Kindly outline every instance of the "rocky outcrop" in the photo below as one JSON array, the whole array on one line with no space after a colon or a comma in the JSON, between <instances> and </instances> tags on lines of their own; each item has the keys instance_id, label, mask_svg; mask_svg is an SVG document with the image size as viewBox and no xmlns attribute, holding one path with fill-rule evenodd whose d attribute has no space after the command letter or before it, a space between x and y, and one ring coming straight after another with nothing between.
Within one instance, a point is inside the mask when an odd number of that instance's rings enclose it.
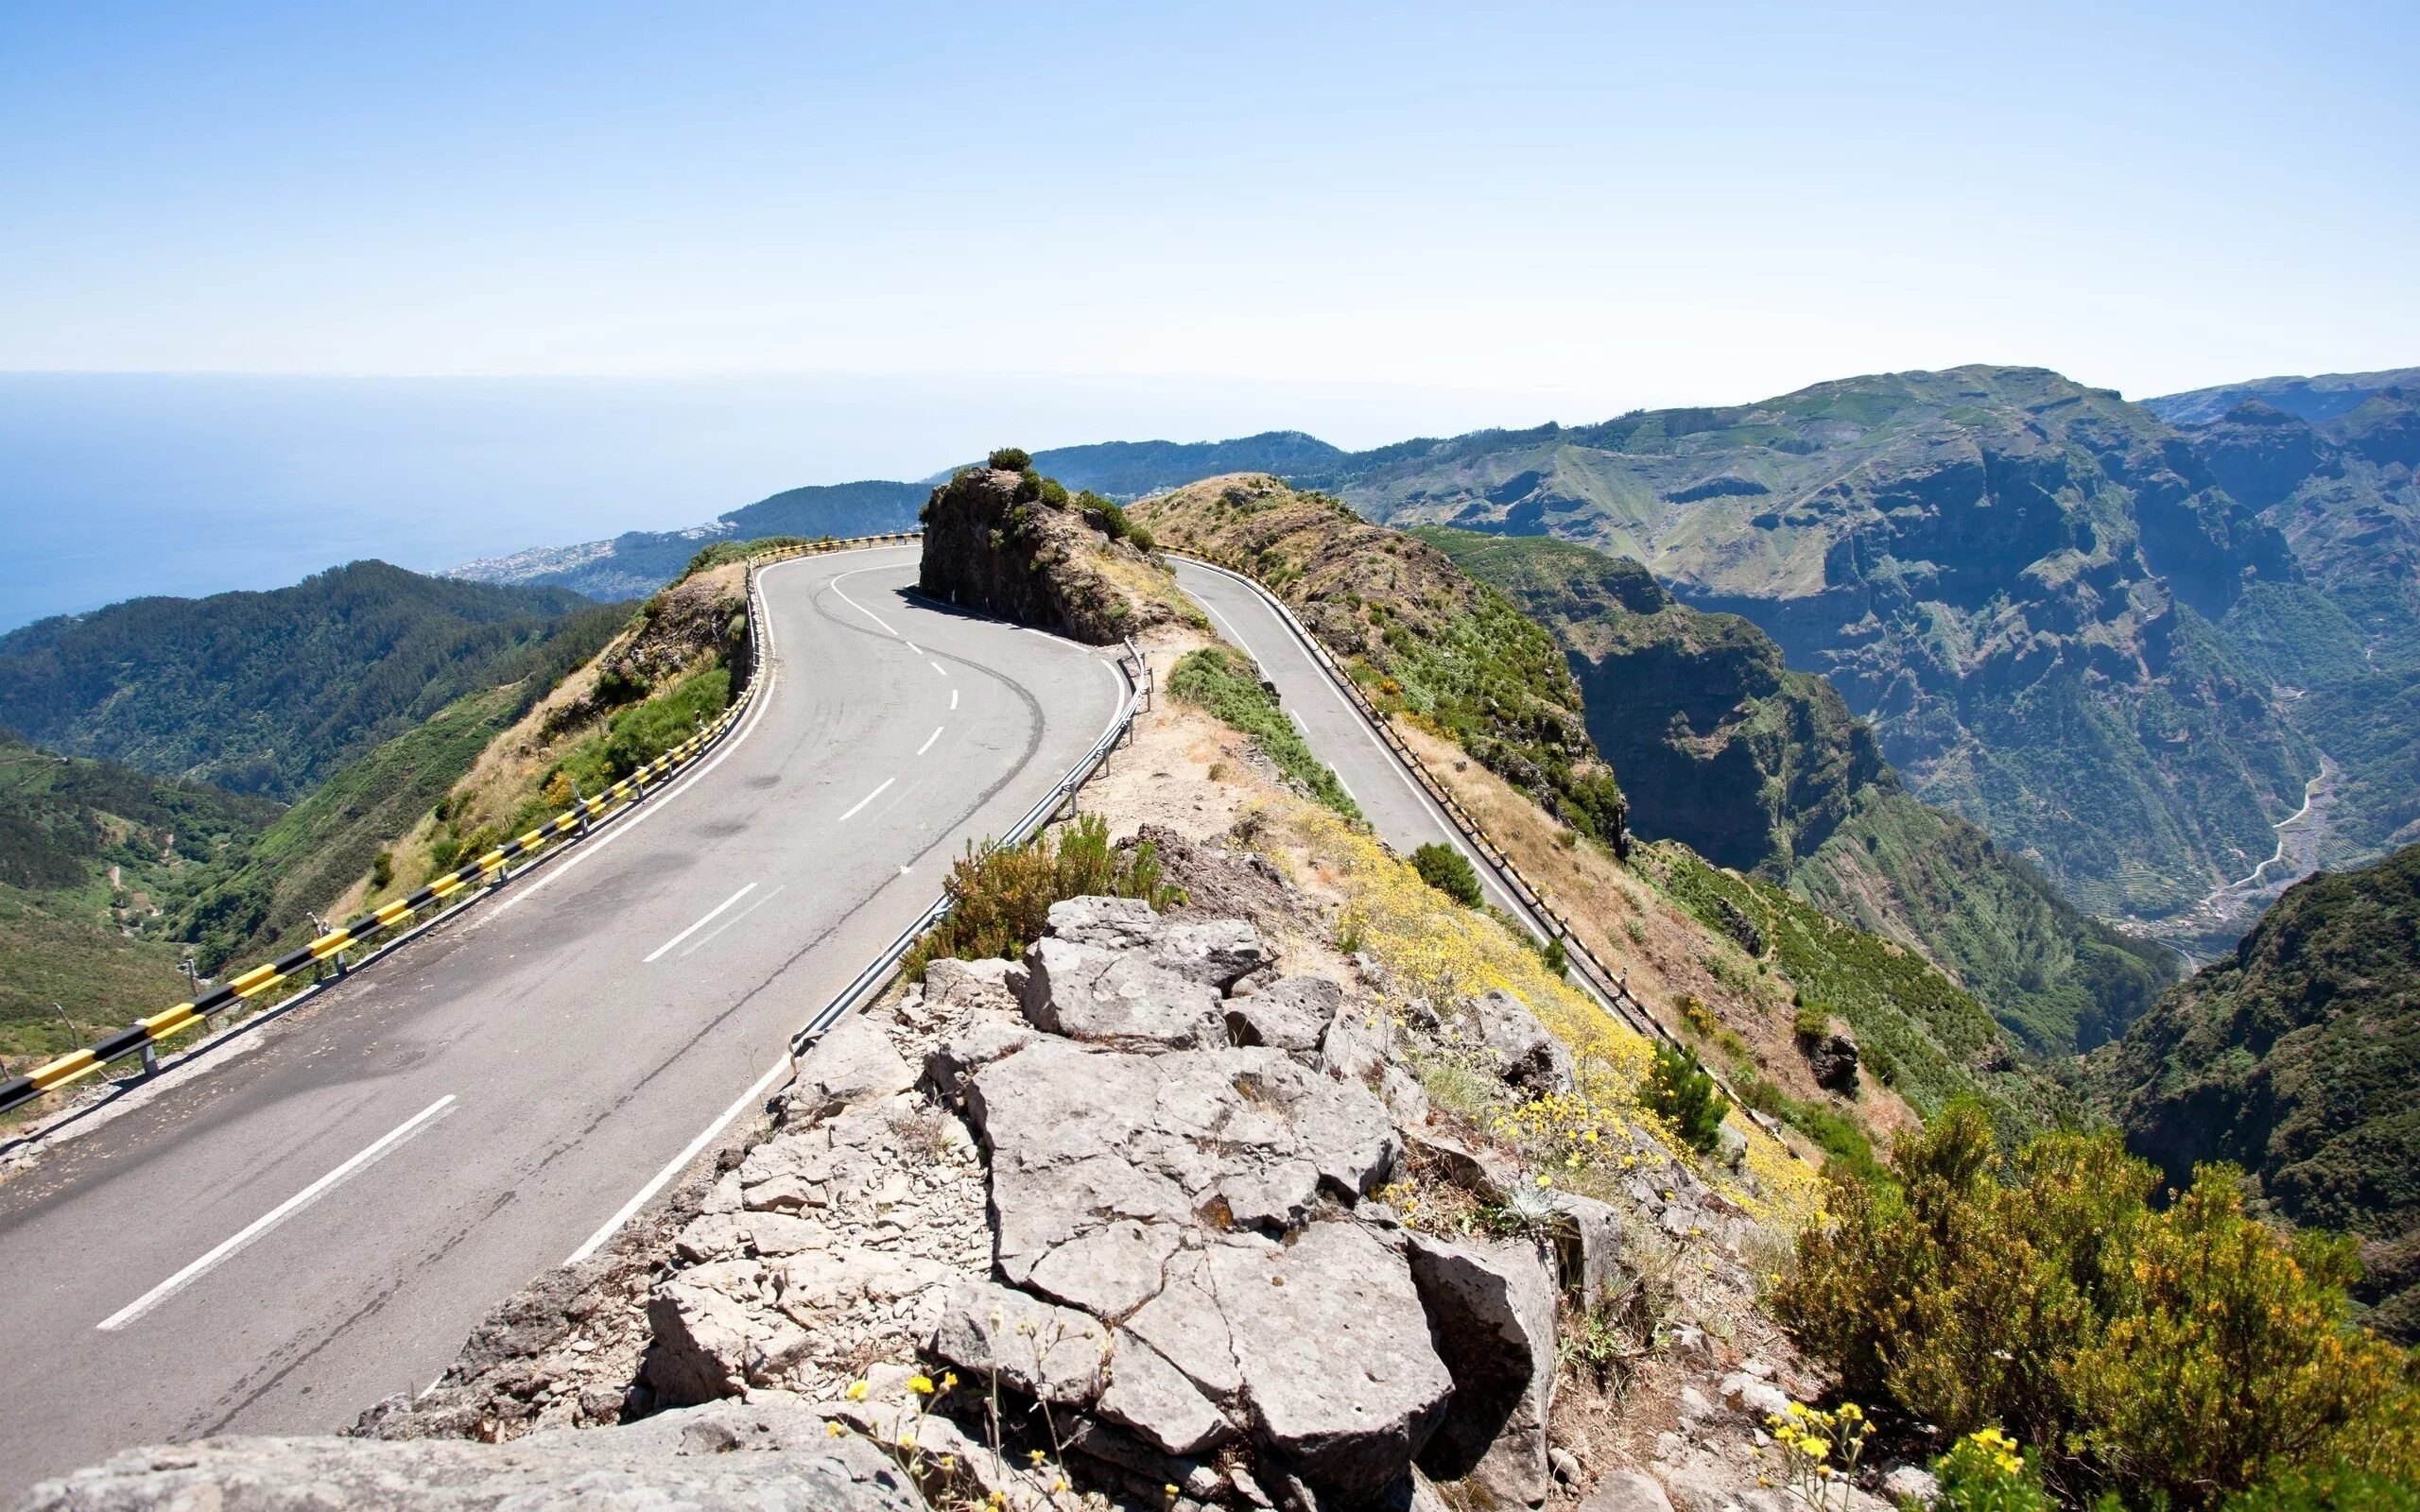
<instances>
[{"instance_id":1,"label":"rocky outcrop","mask_svg":"<svg viewBox=\"0 0 2420 1512\"><path fill-rule=\"evenodd\" d=\"M917 1512L926 1502L890 1456L860 1436L830 1435L824 1418L792 1401L726 1402L663 1414L624 1428L541 1433L502 1445L443 1439L383 1442L331 1437L232 1437L132 1452L33 1488L27 1512L174 1512L201 1507L255 1512L320 1512L332 1506L372 1512L579 1505L644 1512Z\"/></svg>"},{"instance_id":2,"label":"rocky outcrop","mask_svg":"<svg viewBox=\"0 0 2420 1512\"><path fill-rule=\"evenodd\" d=\"M1032 472L977 467L964 470L934 490L922 514L925 524L919 588L928 595L1021 623L1055 630L1092 644L1111 644L1168 614L1166 606L1123 587L1103 563L1123 560L1133 571L1155 571L1147 555L1126 542L1112 540L1070 507L1066 492Z\"/></svg>"}]
</instances>

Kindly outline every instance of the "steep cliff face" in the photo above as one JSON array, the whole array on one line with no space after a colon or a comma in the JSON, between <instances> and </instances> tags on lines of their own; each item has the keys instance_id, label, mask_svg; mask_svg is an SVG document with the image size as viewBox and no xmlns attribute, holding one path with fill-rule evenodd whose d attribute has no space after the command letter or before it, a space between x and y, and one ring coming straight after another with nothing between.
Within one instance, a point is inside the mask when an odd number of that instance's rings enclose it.
<instances>
[{"instance_id":1,"label":"steep cliff face","mask_svg":"<svg viewBox=\"0 0 2420 1512\"><path fill-rule=\"evenodd\" d=\"M1168 576L1139 547L1098 529L1060 487L1031 470L981 467L966 469L934 490L922 514L925 530L919 588L935 597L1095 644L1111 644L1171 614L1167 592L1154 592Z\"/></svg>"},{"instance_id":2,"label":"steep cliff face","mask_svg":"<svg viewBox=\"0 0 2420 1512\"><path fill-rule=\"evenodd\" d=\"M2089 907L2157 914L2183 907L2270 852L2269 822L2294 809L2318 754L2273 706L2269 680L2245 665L2213 627L2253 585L2290 579L2293 558L2283 536L2232 496L2183 438L2140 407L2039 369L1973 368L1845 380L1752 405L1638 414L1595 426L1480 434L1415 449L1358 474L1344 490L1355 506L1378 518L1578 540L1641 561L1690 606L1745 615L1778 642L1790 665L1828 677L1919 795L1967 816L2024 850Z\"/></svg>"},{"instance_id":3,"label":"steep cliff face","mask_svg":"<svg viewBox=\"0 0 2420 1512\"><path fill-rule=\"evenodd\" d=\"M2100 1093L2126 1129L2129 1145L2182 1184L2196 1163L2223 1160L2242 1166L2273 1211L2293 1222L2362 1234L2375 1325L2407 1343L2420 1339L2420 1116L2410 1091L2420 1072L2420 846L2362 870L2314 876L2291 888L2227 957L2176 988L2093 1065Z\"/></svg>"},{"instance_id":4,"label":"steep cliff face","mask_svg":"<svg viewBox=\"0 0 2420 1512\"><path fill-rule=\"evenodd\" d=\"M1680 840L1711 861L1789 887L1837 919L1914 947L1956 976L2033 1048L2053 1053L2092 1047L2119 1031L2173 979L2167 954L2081 916L2043 877L1966 821L1927 805L1905 790L1866 726L1823 678L1786 670L1779 646L1746 619L1683 606L1636 563L1547 538L1499 538L1425 526L1415 533L1478 578L1501 589L1563 644L1585 697L1590 735L1622 776L1638 835Z\"/></svg>"}]
</instances>

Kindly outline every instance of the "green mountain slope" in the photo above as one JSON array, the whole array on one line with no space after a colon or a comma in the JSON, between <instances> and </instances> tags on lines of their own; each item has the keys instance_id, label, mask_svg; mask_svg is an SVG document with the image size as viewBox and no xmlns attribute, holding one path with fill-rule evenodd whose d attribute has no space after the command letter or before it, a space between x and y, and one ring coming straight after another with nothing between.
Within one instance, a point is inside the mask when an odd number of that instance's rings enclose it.
<instances>
[{"instance_id":1,"label":"green mountain slope","mask_svg":"<svg viewBox=\"0 0 2420 1512\"><path fill-rule=\"evenodd\" d=\"M1414 533L1478 579L1500 589L1562 644L1585 698L1589 732L1624 784L1636 834L1682 841L1709 861L1784 886L1841 921L1913 947L1951 973L2037 1051L2086 1049L2122 1030L2172 979L2169 954L2082 916L2038 873L1967 822L1909 795L1880 754L1870 730L1822 678L1786 670L1779 646L1746 619L1685 607L1635 563L1547 537L1504 538L1425 526Z\"/></svg>"},{"instance_id":2,"label":"green mountain slope","mask_svg":"<svg viewBox=\"0 0 2420 1512\"><path fill-rule=\"evenodd\" d=\"M113 764L57 756L0 732L0 1057L40 1057L63 1052L182 997L184 981L177 969L179 922L199 895L225 876L281 813L276 802L198 784L162 780Z\"/></svg>"},{"instance_id":3,"label":"green mountain slope","mask_svg":"<svg viewBox=\"0 0 2420 1512\"><path fill-rule=\"evenodd\" d=\"M2270 822L2295 809L2319 754L2273 706L2269 680L2246 664L2216 628L2251 584L2291 580L2287 541L2223 490L2178 435L2141 407L2040 369L1972 368L1842 380L1754 404L1637 414L1595 426L1483 433L1413 449L1355 476L1344 494L1374 518L1579 540L1639 560L1694 607L1740 612L1778 641L1792 666L1823 673L1873 726L1884 753L1918 795L2004 838L2095 911L2163 914L2183 908L2271 853Z\"/></svg>"},{"instance_id":4,"label":"green mountain slope","mask_svg":"<svg viewBox=\"0 0 2420 1512\"><path fill-rule=\"evenodd\" d=\"M44 620L0 638L0 721L43 747L288 799L469 692L522 678L563 636L595 649L623 616L559 589L505 589L424 576L372 560L331 570L290 588L198 599L139 598L84 615Z\"/></svg>"},{"instance_id":5,"label":"green mountain slope","mask_svg":"<svg viewBox=\"0 0 2420 1512\"><path fill-rule=\"evenodd\" d=\"M2362 1234L2369 1276L2358 1293L2377 1305L2372 1324L2407 1343L2420 1342L2420 1106L2411 1090L2420 1079L2420 846L2360 870L2313 876L2290 889L2227 958L2203 971L2162 999L2119 1042L2094 1057L2094 1084L2125 1130L2129 1145L2181 1183L2197 1161L2226 1160L2242 1166L2270 1208L2291 1222Z\"/></svg>"}]
</instances>

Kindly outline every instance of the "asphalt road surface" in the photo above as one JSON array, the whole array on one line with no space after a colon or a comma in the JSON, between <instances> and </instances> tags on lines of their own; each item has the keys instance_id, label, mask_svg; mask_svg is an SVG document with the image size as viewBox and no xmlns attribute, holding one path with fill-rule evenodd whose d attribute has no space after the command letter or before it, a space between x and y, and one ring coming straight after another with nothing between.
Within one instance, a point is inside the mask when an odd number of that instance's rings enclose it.
<instances>
[{"instance_id":1,"label":"asphalt road surface","mask_svg":"<svg viewBox=\"0 0 2420 1512\"><path fill-rule=\"evenodd\" d=\"M1364 720L1280 613L1253 586L1231 574L1190 560L1176 560L1178 582L1209 614L1221 636L1246 652L1278 691L1281 707L1297 722L1314 751L1330 765L1381 838L1407 857L1423 843L1447 843L1473 862L1488 900L1521 917L1527 913Z\"/></svg>"},{"instance_id":2,"label":"asphalt road surface","mask_svg":"<svg viewBox=\"0 0 2420 1512\"><path fill-rule=\"evenodd\" d=\"M12 1505L30 1483L132 1445L221 1433L331 1432L386 1395L427 1387L491 1306L587 1245L747 1090L786 1069L786 1040L929 902L963 844L1005 831L1106 728L1124 686L1105 657L1071 644L910 599L918 549L911 544L783 562L760 575L773 644L766 688L745 723L691 775L452 921L260 1031L260 1042L63 1146L0 1190L0 1498Z\"/></svg>"}]
</instances>

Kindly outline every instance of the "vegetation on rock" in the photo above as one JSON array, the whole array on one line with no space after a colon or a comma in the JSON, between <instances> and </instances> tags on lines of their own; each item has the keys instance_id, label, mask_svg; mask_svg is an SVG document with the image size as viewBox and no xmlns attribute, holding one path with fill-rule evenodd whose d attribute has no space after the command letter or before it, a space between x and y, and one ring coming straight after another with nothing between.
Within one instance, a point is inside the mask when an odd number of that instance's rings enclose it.
<instances>
[{"instance_id":1,"label":"vegetation on rock","mask_svg":"<svg viewBox=\"0 0 2420 1512\"><path fill-rule=\"evenodd\" d=\"M1124 513L1107 500L1072 498L1064 488L1028 466L1013 469L995 465L964 469L932 490L922 515L925 530L919 586L926 595L1065 633L1092 644L1110 644L1159 621L1185 617L1177 606L1172 576L1150 556L1150 536L1135 537ZM994 459L1025 456L1013 448L993 453Z\"/></svg>"},{"instance_id":2,"label":"vegetation on rock","mask_svg":"<svg viewBox=\"0 0 2420 1512\"><path fill-rule=\"evenodd\" d=\"M2204 970L2162 999L2119 1042L2095 1057L2092 1080L2135 1153L2153 1162L2171 1185L2183 1186L2204 1161L2239 1165L2265 1208L2293 1222L2361 1236L2369 1272L2355 1293L2377 1306L2370 1321L2406 1343L2420 1342L2420 1112L2411 1091L2420 1078L2420 845L2358 871L2318 874L2289 890L2228 957Z\"/></svg>"},{"instance_id":3,"label":"vegetation on rock","mask_svg":"<svg viewBox=\"0 0 2420 1512\"><path fill-rule=\"evenodd\" d=\"M909 978L922 981L925 965L936 958L1017 958L1044 933L1051 904L1080 896L1136 897L1161 912L1181 904L1184 895L1164 883L1155 848L1148 841L1124 850L1111 846L1106 821L1098 816L1081 815L1055 833L1048 832L1019 847L989 848L971 843L943 884L952 910L918 942L905 961Z\"/></svg>"},{"instance_id":4,"label":"vegetation on rock","mask_svg":"<svg viewBox=\"0 0 2420 1512\"><path fill-rule=\"evenodd\" d=\"M1360 819L1361 814L1332 770L1313 753L1299 728L1288 717L1241 655L1222 647L1209 647L1187 653L1169 673L1167 687L1171 696L1202 708L1226 724L1251 736L1256 748L1287 777L1322 803L1350 818Z\"/></svg>"},{"instance_id":5,"label":"vegetation on rock","mask_svg":"<svg viewBox=\"0 0 2420 1512\"><path fill-rule=\"evenodd\" d=\"M1382 711L1407 715L1444 733L1575 829L1619 850L1627 845L1623 800L1615 777L1589 743L1579 688L1550 638L1500 593L1474 581L1433 548L1393 531L1363 523L1331 497L1295 491L1271 477L1247 475L1211 480L1135 504L1130 512L1167 545L1244 559L1344 664Z\"/></svg>"}]
</instances>

